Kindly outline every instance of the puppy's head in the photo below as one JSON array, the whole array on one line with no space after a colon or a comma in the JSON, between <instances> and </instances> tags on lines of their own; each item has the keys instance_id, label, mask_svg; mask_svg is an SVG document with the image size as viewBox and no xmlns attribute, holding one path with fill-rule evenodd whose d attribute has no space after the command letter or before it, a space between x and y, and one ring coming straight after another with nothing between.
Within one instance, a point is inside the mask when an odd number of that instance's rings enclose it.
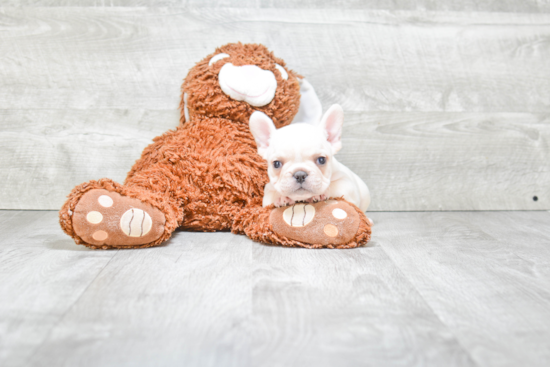
<instances>
[{"instance_id":1,"label":"puppy's head","mask_svg":"<svg viewBox=\"0 0 550 367\"><path fill-rule=\"evenodd\" d=\"M270 181L279 193L296 201L305 200L313 196L324 194L327 190L331 182L333 157L341 148L341 135L343 120L343 109L338 105L333 105L324 115L318 125L312 125L304 123L298 123L277 129L269 117L261 112L254 112L249 119L250 129L256 141L258 152L268 163L268 173Z\"/></svg>"}]
</instances>

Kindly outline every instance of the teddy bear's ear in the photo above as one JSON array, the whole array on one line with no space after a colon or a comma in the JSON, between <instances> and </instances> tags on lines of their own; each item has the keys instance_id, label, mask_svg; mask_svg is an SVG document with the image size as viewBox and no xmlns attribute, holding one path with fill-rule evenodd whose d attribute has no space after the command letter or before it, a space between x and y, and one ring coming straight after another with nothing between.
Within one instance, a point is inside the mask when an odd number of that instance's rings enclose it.
<instances>
[{"instance_id":1,"label":"teddy bear's ear","mask_svg":"<svg viewBox=\"0 0 550 367\"><path fill-rule=\"evenodd\" d=\"M312 85L305 79L299 79L300 87L300 101L299 110L291 123L306 123L314 125L318 124L321 118L322 114L322 106L320 101Z\"/></svg>"},{"instance_id":2,"label":"teddy bear's ear","mask_svg":"<svg viewBox=\"0 0 550 367\"><path fill-rule=\"evenodd\" d=\"M266 157L267 150L269 147L269 141L272 135L276 130L276 128L272 120L264 113L259 111L255 111L251 116L249 120L249 124L250 130L255 139L257 146L259 155L265 159Z\"/></svg>"}]
</instances>

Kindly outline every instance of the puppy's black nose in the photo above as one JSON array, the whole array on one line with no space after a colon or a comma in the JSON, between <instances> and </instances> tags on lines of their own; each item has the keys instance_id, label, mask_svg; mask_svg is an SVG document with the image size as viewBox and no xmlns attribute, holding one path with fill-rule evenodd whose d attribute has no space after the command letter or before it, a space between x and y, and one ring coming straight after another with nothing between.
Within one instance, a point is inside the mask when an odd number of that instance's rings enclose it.
<instances>
[{"instance_id":1,"label":"puppy's black nose","mask_svg":"<svg viewBox=\"0 0 550 367\"><path fill-rule=\"evenodd\" d=\"M298 183L303 183L308 175L307 174L306 172L302 171L298 171L294 173L293 177L295 178Z\"/></svg>"}]
</instances>

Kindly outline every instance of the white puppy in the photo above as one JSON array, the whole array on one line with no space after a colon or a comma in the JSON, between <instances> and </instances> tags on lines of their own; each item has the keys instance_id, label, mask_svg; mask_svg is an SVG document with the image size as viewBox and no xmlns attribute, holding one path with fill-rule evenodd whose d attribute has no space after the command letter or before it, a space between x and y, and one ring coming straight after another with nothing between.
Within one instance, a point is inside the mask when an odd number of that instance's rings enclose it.
<instances>
[{"instance_id":1,"label":"white puppy","mask_svg":"<svg viewBox=\"0 0 550 367\"><path fill-rule=\"evenodd\" d=\"M305 123L294 123L280 129L276 129L271 119L262 112L257 111L252 114L249 121L250 129L256 141L259 154L268 162L268 173L270 181L264 189L263 207L273 204L277 206L291 205L298 201L320 201L330 197L342 197L359 207L362 211L366 211L370 203L370 194L366 184L354 173L350 169L338 162L334 156L342 148L341 137L343 121L343 109L338 105L333 105L324 115L318 125L313 125Z\"/></svg>"}]
</instances>

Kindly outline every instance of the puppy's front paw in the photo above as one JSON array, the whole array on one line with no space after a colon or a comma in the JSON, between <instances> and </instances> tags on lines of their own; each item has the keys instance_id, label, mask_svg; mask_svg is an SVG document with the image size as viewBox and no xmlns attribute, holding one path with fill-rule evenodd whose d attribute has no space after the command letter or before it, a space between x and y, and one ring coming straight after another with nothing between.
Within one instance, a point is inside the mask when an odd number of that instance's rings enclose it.
<instances>
[{"instance_id":1,"label":"puppy's front paw","mask_svg":"<svg viewBox=\"0 0 550 367\"><path fill-rule=\"evenodd\" d=\"M288 197L281 196L275 201L274 205L277 207L281 207L295 204L295 201L292 199Z\"/></svg>"},{"instance_id":2,"label":"puppy's front paw","mask_svg":"<svg viewBox=\"0 0 550 367\"><path fill-rule=\"evenodd\" d=\"M310 198L306 200L306 202L311 203L313 203L323 201L327 199L327 196L324 194L320 194L322 195L317 195Z\"/></svg>"}]
</instances>

